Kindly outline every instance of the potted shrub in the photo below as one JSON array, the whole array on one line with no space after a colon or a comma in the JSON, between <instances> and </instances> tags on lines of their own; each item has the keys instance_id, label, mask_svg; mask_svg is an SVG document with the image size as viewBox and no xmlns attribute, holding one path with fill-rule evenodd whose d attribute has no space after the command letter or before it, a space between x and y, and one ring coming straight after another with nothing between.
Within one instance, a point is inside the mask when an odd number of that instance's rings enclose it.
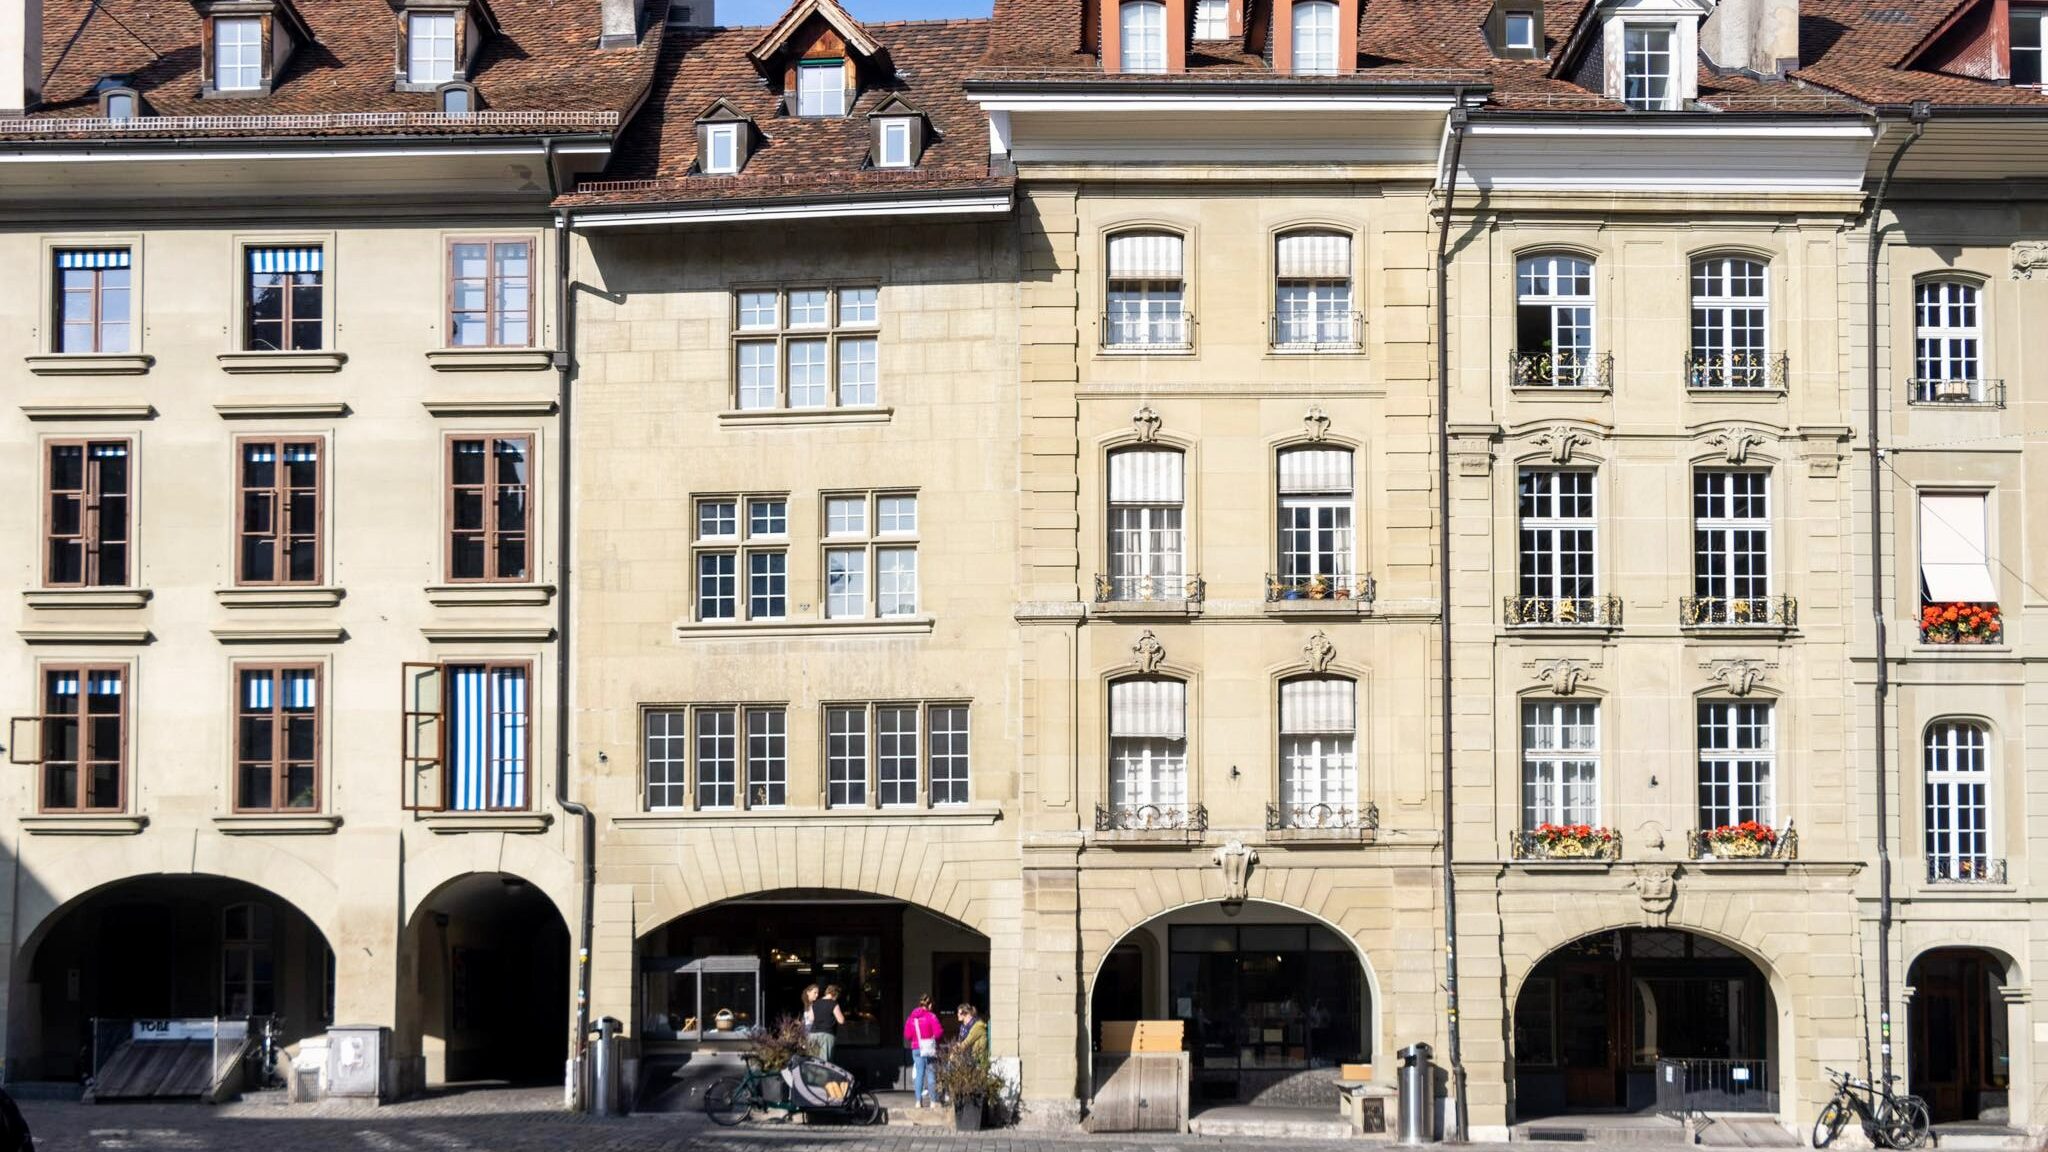
<instances>
[{"instance_id":1,"label":"potted shrub","mask_svg":"<svg viewBox=\"0 0 2048 1152\"><path fill-rule=\"evenodd\" d=\"M1712 855L1722 858L1758 858L1768 856L1775 850L1779 840L1778 833L1770 826L1754 821L1746 821L1738 824L1717 826L1706 835L1708 848Z\"/></svg>"},{"instance_id":2,"label":"potted shrub","mask_svg":"<svg viewBox=\"0 0 2048 1152\"><path fill-rule=\"evenodd\" d=\"M746 1058L765 1072L778 1074L801 1056L816 1056L816 1051L802 1023L794 1017L785 1015L777 1020L774 1025L757 1028L749 1034Z\"/></svg>"},{"instance_id":3,"label":"potted shrub","mask_svg":"<svg viewBox=\"0 0 2048 1152\"><path fill-rule=\"evenodd\" d=\"M1538 825L1533 834L1536 843L1545 857L1560 859L1595 858L1606 855L1615 835L1608 827L1583 824L1564 825L1544 823Z\"/></svg>"},{"instance_id":4,"label":"potted shrub","mask_svg":"<svg viewBox=\"0 0 2048 1152\"><path fill-rule=\"evenodd\" d=\"M936 1071L937 1086L954 1107L954 1129L965 1131L979 1130L983 1127L995 1105L1003 1098L1008 1086L966 1047L955 1045Z\"/></svg>"},{"instance_id":5,"label":"potted shrub","mask_svg":"<svg viewBox=\"0 0 2048 1152\"><path fill-rule=\"evenodd\" d=\"M1998 605L1958 602L1930 604L1923 607L1921 622L1921 639L1925 644L1984 644L1999 643L2002 633L2002 615Z\"/></svg>"}]
</instances>

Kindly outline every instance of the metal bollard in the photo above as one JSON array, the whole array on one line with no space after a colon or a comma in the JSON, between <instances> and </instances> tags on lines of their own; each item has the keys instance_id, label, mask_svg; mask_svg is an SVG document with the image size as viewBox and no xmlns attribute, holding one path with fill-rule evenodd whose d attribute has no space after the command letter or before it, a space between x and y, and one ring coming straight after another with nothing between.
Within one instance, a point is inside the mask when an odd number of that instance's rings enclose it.
<instances>
[{"instance_id":1,"label":"metal bollard","mask_svg":"<svg viewBox=\"0 0 2048 1152\"><path fill-rule=\"evenodd\" d=\"M592 1112L602 1118L621 1114L619 1063L617 1052L617 1034L622 1024L614 1018L605 1017L596 1022L596 1040L593 1054L594 1074Z\"/></svg>"},{"instance_id":2,"label":"metal bollard","mask_svg":"<svg viewBox=\"0 0 2048 1152\"><path fill-rule=\"evenodd\" d=\"M1431 1058L1432 1048L1426 1043L1417 1043L1398 1051L1402 1064L1399 1070L1399 1127L1398 1142L1402 1145L1421 1145L1436 1142Z\"/></svg>"}]
</instances>

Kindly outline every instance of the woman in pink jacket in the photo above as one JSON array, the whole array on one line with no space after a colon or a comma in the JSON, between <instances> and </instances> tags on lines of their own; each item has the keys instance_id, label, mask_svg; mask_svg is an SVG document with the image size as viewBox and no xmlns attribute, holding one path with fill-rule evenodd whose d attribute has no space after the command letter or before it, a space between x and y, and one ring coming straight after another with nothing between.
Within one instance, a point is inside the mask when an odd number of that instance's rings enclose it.
<instances>
[{"instance_id":1,"label":"woman in pink jacket","mask_svg":"<svg viewBox=\"0 0 2048 1152\"><path fill-rule=\"evenodd\" d=\"M933 1095L933 1066L938 1056L937 1045L944 1028L933 1011L933 1002L930 994L919 996L917 1005L910 1014L904 1025L904 1038L913 1055L913 1087L919 1109L931 1106Z\"/></svg>"}]
</instances>

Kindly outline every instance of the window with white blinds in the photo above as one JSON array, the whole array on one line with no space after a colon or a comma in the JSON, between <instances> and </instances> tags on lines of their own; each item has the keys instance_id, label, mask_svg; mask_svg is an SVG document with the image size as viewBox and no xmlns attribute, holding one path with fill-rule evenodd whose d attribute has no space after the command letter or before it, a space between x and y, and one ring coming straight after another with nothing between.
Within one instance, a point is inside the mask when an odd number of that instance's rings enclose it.
<instances>
[{"instance_id":1,"label":"window with white blinds","mask_svg":"<svg viewBox=\"0 0 2048 1152\"><path fill-rule=\"evenodd\" d=\"M1186 682L1167 678L1136 678L1113 682L1110 686L1110 790L1112 807L1126 812L1154 808L1160 817L1172 817L1184 812L1187 802L1186 771Z\"/></svg>"},{"instance_id":2,"label":"window with white blinds","mask_svg":"<svg viewBox=\"0 0 2048 1152\"><path fill-rule=\"evenodd\" d=\"M1283 450L1278 456L1279 577L1289 587L1319 578L1344 582L1338 586L1347 588L1354 569L1354 504L1353 453L1347 448L1301 448Z\"/></svg>"},{"instance_id":3,"label":"window with white blinds","mask_svg":"<svg viewBox=\"0 0 2048 1152\"><path fill-rule=\"evenodd\" d=\"M1113 452L1109 458L1109 595L1116 600L1184 599L1186 569L1183 524L1185 489L1185 457L1174 449L1135 447Z\"/></svg>"},{"instance_id":4,"label":"window with white blinds","mask_svg":"<svg viewBox=\"0 0 2048 1152\"><path fill-rule=\"evenodd\" d=\"M1280 689L1280 740L1282 813L1288 825L1317 827L1348 826L1356 821L1358 804L1356 744L1356 685L1352 680L1338 677L1305 677L1282 682Z\"/></svg>"},{"instance_id":5,"label":"window with white blinds","mask_svg":"<svg viewBox=\"0 0 2048 1152\"><path fill-rule=\"evenodd\" d=\"M1276 243L1276 289L1273 342L1277 347L1355 347L1357 340L1357 318L1353 305L1351 236L1337 231L1304 231L1280 235Z\"/></svg>"},{"instance_id":6,"label":"window with white blinds","mask_svg":"<svg viewBox=\"0 0 2048 1152\"><path fill-rule=\"evenodd\" d=\"M1107 254L1105 340L1110 346L1183 347L1189 342L1185 306L1184 238L1171 232L1141 231L1116 234L1108 239Z\"/></svg>"}]
</instances>

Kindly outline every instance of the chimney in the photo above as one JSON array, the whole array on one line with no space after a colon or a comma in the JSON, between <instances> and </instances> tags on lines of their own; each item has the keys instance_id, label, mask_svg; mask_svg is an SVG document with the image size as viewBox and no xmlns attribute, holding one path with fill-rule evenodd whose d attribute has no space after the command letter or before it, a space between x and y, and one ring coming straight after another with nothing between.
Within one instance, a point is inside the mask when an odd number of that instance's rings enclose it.
<instances>
[{"instance_id":1,"label":"chimney","mask_svg":"<svg viewBox=\"0 0 2048 1152\"><path fill-rule=\"evenodd\" d=\"M42 75L42 0L13 0L0 4L0 38L0 114L18 114L36 106L40 102Z\"/></svg>"},{"instance_id":2,"label":"chimney","mask_svg":"<svg viewBox=\"0 0 2048 1152\"><path fill-rule=\"evenodd\" d=\"M636 46L639 39L640 0L600 0L602 17L599 47L605 49Z\"/></svg>"},{"instance_id":3,"label":"chimney","mask_svg":"<svg viewBox=\"0 0 2048 1152\"><path fill-rule=\"evenodd\" d=\"M1709 62L1721 72L1745 72L1766 77L1781 76L1799 67L1799 0L1722 0L1700 27L1700 47Z\"/></svg>"}]
</instances>

